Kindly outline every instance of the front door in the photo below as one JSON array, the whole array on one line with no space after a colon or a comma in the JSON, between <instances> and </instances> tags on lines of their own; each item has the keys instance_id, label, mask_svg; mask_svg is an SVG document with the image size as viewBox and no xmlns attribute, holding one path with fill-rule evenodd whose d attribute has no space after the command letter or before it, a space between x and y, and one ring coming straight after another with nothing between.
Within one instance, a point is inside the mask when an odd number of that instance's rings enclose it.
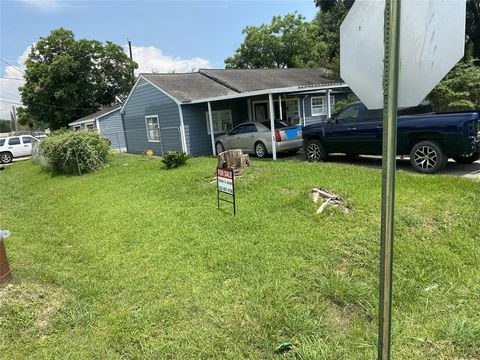
<instances>
[{"instance_id":1,"label":"front door","mask_svg":"<svg viewBox=\"0 0 480 360\"><path fill-rule=\"evenodd\" d=\"M263 102L259 103L254 103L254 121L258 122L262 122L268 120L268 103L266 102Z\"/></svg>"}]
</instances>

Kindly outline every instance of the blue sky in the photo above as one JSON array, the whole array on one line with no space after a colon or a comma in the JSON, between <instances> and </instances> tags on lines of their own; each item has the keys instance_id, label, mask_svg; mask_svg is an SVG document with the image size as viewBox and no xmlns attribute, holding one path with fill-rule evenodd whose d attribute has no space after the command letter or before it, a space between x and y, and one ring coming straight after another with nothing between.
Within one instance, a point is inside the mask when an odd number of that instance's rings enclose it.
<instances>
[{"instance_id":1,"label":"blue sky","mask_svg":"<svg viewBox=\"0 0 480 360\"><path fill-rule=\"evenodd\" d=\"M221 0L211 1L89 1L34 0L0 0L0 57L16 67L23 67L21 56L26 52L27 48L41 36L46 36L54 28L62 27L72 30L78 38L96 39L102 41L110 40L124 47L129 37L134 47L134 59L139 62L141 71L167 71L171 70L184 71L200 67L224 67L223 61L225 57L232 55L243 39L242 30L246 25L258 25L270 21L272 16L297 11L308 19L312 19L317 11L312 0L301 0L289 1L285 0L229 1ZM16 88L18 84L13 80L0 79L0 100L19 98ZM2 62L0 66L0 77L21 77L22 74ZM9 103L0 103L0 117L5 117L5 109Z\"/></svg>"}]
</instances>

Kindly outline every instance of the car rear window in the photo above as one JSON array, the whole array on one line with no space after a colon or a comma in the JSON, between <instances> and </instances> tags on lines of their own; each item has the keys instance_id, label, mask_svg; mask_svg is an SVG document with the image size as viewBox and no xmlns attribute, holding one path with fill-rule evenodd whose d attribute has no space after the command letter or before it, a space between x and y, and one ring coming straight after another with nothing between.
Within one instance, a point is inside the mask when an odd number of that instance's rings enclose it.
<instances>
[{"instance_id":1,"label":"car rear window","mask_svg":"<svg viewBox=\"0 0 480 360\"><path fill-rule=\"evenodd\" d=\"M287 124L277 120L274 120L274 123L275 129L279 129L281 128L288 127L288 125ZM263 125L269 129L271 129L271 125L270 121L265 121L261 123Z\"/></svg>"},{"instance_id":2,"label":"car rear window","mask_svg":"<svg viewBox=\"0 0 480 360\"><path fill-rule=\"evenodd\" d=\"M0 146L3 146L5 143L5 139L0 139Z\"/></svg>"}]
</instances>

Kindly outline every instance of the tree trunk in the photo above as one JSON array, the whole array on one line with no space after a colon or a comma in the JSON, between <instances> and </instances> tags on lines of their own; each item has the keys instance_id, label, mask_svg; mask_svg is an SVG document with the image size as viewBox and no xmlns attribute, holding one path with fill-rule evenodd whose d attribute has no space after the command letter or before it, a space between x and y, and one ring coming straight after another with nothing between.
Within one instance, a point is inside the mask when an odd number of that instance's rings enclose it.
<instances>
[{"instance_id":1,"label":"tree trunk","mask_svg":"<svg viewBox=\"0 0 480 360\"><path fill-rule=\"evenodd\" d=\"M234 174L237 176L242 174L245 167L246 166L250 165L249 155L243 154L242 150L228 150L223 152L218 155L218 160L217 167L222 168L231 168L234 170Z\"/></svg>"}]
</instances>

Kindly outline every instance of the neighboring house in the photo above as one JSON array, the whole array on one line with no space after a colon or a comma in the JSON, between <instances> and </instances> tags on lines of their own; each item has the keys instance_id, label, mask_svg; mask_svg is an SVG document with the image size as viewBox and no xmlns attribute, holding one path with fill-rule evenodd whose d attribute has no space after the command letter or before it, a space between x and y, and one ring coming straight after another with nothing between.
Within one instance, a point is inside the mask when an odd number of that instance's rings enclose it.
<instances>
[{"instance_id":1,"label":"neighboring house","mask_svg":"<svg viewBox=\"0 0 480 360\"><path fill-rule=\"evenodd\" d=\"M225 133L240 123L247 121L265 121L270 119L270 109L273 108L274 119L282 119L288 123L307 125L314 122L325 121L333 111L335 102L347 97L350 92L347 86L338 78L332 77L324 68L309 68L293 69L250 69L244 70L222 69L202 69L195 73L151 74L140 74L121 110L126 136L127 152L142 153L151 148L155 154L161 154L171 150L184 151L192 155L211 155L215 150L215 137Z\"/></svg>"},{"instance_id":2,"label":"neighboring house","mask_svg":"<svg viewBox=\"0 0 480 360\"><path fill-rule=\"evenodd\" d=\"M120 113L121 105L117 105L109 107L105 107L93 114L84 117L68 124L72 130L76 131L83 130L98 131L102 136L110 141L113 148L122 151L126 151L126 144L124 128L122 121L122 117Z\"/></svg>"}]
</instances>

